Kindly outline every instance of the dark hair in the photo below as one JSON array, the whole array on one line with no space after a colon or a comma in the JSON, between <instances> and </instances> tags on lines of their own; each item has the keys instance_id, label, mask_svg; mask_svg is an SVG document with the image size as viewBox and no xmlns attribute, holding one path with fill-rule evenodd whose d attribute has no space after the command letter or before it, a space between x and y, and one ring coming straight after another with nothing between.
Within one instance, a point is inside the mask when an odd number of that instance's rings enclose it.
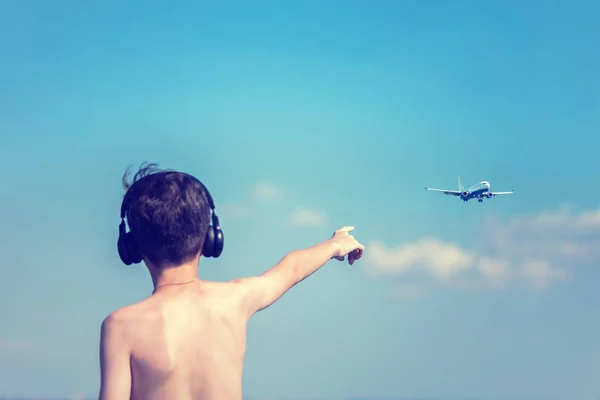
<instances>
[{"instance_id":1,"label":"dark hair","mask_svg":"<svg viewBox=\"0 0 600 400\"><path fill-rule=\"evenodd\" d=\"M210 222L210 208L204 187L196 178L188 174L172 170L159 170L156 164L144 163L135 175L132 183L127 183L129 167L125 173L122 180L126 193L124 199L127 209L126 218L134 241L143 256L158 267L176 266L190 261L201 252Z\"/></svg>"}]
</instances>

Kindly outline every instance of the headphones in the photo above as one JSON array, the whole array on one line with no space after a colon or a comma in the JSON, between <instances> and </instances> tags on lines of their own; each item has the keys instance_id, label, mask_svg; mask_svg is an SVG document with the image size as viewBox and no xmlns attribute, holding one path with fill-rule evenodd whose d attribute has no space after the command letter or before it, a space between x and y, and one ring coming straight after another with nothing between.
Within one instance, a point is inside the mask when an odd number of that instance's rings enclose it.
<instances>
[{"instance_id":1,"label":"headphones","mask_svg":"<svg viewBox=\"0 0 600 400\"><path fill-rule=\"evenodd\" d=\"M211 220L212 224L208 227L202 251L203 256L209 258L217 258L221 255L224 245L224 240L223 233L220 226L218 217L215 213L215 207L213 199L207 188L197 179L190 175L187 175L202 186L209 203L211 211ZM119 226L119 236L117 246L119 255L123 263L127 265L136 264L142 262L142 257L135 243L131 232L126 232L126 227L125 220L128 209L127 193L121 205L121 222Z\"/></svg>"}]
</instances>

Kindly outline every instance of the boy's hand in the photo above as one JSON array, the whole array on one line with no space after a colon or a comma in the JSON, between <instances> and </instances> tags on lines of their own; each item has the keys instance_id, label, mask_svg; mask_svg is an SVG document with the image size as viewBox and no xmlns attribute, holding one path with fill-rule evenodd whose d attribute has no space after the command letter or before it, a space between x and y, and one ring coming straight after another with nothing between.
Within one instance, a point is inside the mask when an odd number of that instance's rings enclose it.
<instances>
[{"instance_id":1,"label":"boy's hand","mask_svg":"<svg viewBox=\"0 0 600 400\"><path fill-rule=\"evenodd\" d=\"M344 261L346 255L348 255L348 261L350 265L362 257L364 250L364 246L355 239L349 232L353 231L355 227L349 226L347 227L343 227L335 231L333 236L330 240L335 243L338 247L337 253L332 257L340 261Z\"/></svg>"}]
</instances>

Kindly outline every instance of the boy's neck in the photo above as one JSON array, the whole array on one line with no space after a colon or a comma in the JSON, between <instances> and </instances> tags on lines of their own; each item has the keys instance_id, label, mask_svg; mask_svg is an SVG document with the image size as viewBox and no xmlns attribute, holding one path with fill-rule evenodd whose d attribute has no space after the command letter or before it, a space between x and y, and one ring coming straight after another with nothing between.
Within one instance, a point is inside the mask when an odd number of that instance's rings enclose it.
<instances>
[{"instance_id":1,"label":"boy's neck","mask_svg":"<svg viewBox=\"0 0 600 400\"><path fill-rule=\"evenodd\" d=\"M162 268L163 269L155 268L149 268L153 284L155 291L158 287L170 285L179 285L194 281L199 279L198 274L198 262L197 261L179 265L181 266Z\"/></svg>"}]
</instances>

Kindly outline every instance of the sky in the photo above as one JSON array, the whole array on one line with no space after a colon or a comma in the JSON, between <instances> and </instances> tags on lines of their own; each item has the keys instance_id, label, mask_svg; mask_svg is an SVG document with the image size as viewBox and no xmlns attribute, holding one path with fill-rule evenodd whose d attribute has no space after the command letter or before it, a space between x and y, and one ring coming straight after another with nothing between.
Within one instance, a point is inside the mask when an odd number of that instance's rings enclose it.
<instances>
[{"instance_id":1,"label":"sky","mask_svg":"<svg viewBox=\"0 0 600 400\"><path fill-rule=\"evenodd\" d=\"M201 277L220 281L259 274L276 263L287 253L328 239L339 226L354 225L356 238L366 246L364 258L352 266L333 260L250 321L244 377L244 395L336 398L390 396L441 398L597 399L600 394L600 320L599 316L600 192L597 177L600 117L599 3L594 1L358 1L248 2L154 1L0 1L0 194L0 304L0 391L2 395L96 395L99 387L98 345L101 320L114 310L150 295L152 284L143 265L123 266L116 249L124 169L146 161L197 175L211 190L225 235L225 249L220 259L200 260ZM486 179L496 191L516 190L513 196L500 196L480 204L425 191L424 186L457 190L459 175L466 187Z\"/></svg>"}]
</instances>

